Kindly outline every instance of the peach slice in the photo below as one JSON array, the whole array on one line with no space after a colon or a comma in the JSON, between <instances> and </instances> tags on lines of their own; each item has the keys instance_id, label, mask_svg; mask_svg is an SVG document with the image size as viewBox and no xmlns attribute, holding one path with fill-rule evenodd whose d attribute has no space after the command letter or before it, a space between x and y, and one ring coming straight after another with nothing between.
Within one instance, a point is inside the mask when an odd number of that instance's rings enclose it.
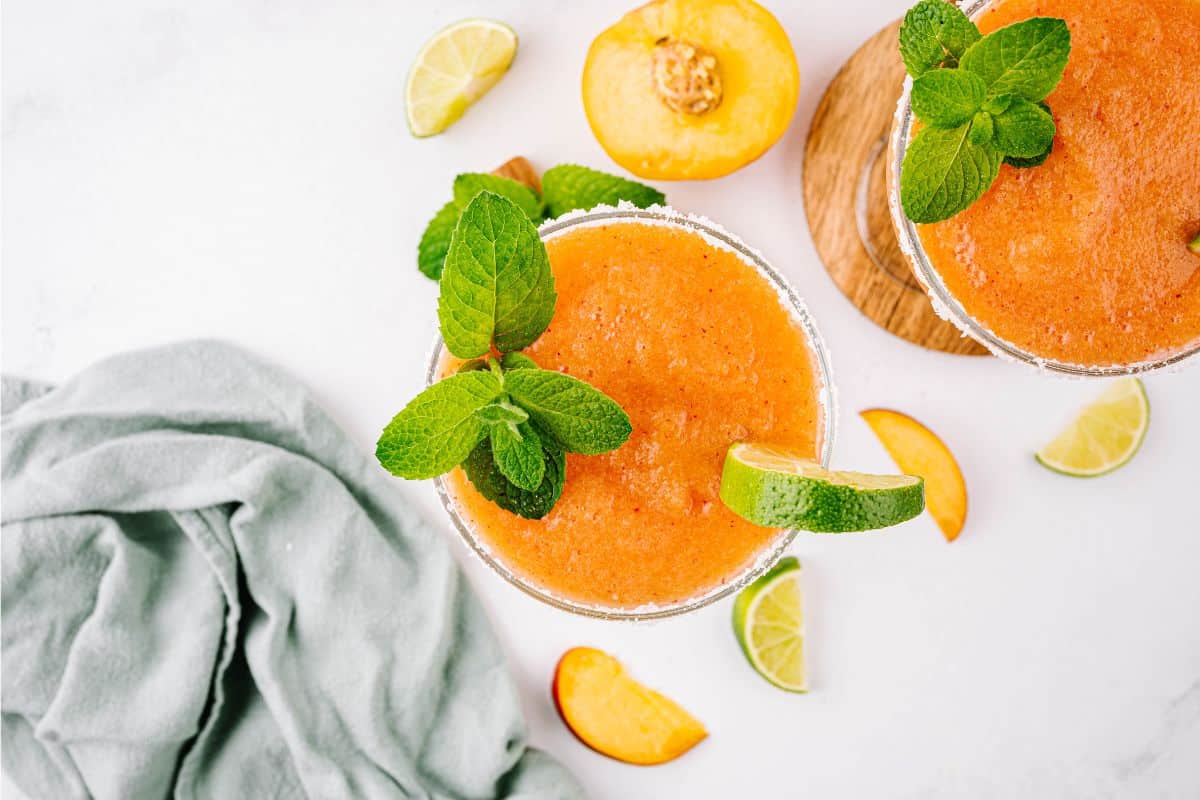
<instances>
[{"instance_id":1,"label":"peach slice","mask_svg":"<svg viewBox=\"0 0 1200 800\"><path fill-rule=\"evenodd\" d=\"M557 709L566 726L584 744L597 752L623 762L640 765L661 764L679 757L708 735L703 725L675 702L635 681L615 658L594 648L578 647L567 651L558 662L552 685L552 695Z\"/></svg>"},{"instance_id":2,"label":"peach slice","mask_svg":"<svg viewBox=\"0 0 1200 800\"><path fill-rule=\"evenodd\" d=\"M859 413L878 437L902 472L922 477L925 481L926 506L948 541L954 541L959 535L964 525L967 512L967 491L961 471L951 452L936 434L908 415L890 409L869 409Z\"/></svg>"}]
</instances>

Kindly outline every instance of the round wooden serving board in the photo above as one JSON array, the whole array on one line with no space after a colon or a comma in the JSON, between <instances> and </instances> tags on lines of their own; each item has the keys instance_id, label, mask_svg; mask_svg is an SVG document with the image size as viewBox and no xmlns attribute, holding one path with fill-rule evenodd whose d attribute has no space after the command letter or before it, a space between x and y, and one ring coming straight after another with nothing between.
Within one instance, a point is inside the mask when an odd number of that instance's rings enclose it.
<instances>
[{"instance_id":1,"label":"round wooden serving board","mask_svg":"<svg viewBox=\"0 0 1200 800\"><path fill-rule=\"evenodd\" d=\"M898 54L898 20L875 35L854 53L831 82L814 115L807 142L803 174L803 186L808 223L820 257L837 286L867 317L893 334L924 347L956 354L987 355L986 349L937 316L898 245L887 203L887 142L905 72Z\"/></svg>"}]
</instances>

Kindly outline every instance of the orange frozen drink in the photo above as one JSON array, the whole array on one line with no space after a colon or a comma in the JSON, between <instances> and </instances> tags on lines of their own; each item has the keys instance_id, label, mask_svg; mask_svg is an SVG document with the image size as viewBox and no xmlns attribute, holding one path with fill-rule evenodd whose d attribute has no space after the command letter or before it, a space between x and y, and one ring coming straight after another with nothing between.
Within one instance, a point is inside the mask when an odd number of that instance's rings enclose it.
<instances>
[{"instance_id":1,"label":"orange frozen drink","mask_svg":"<svg viewBox=\"0 0 1200 800\"><path fill-rule=\"evenodd\" d=\"M633 220L573 227L546 240L559 297L551 325L527 352L541 367L574 375L601 389L628 412L634 432L621 448L601 456L567 456L567 479L561 499L540 521L521 518L484 499L459 468L447 476L447 489L462 519L496 560L522 580L570 603L625 610L676 605L712 592L744 572L781 537L779 530L755 526L732 513L719 499L722 464L729 445L740 440L771 441L820 458L826 422L822 380L810 339L775 284L740 255L678 225Z\"/></svg>"},{"instance_id":2,"label":"orange frozen drink","mask_svg":"<svg viewBox=\"0 0 1200 800\"><path fill-rule=\"evenodd\" d=\"M948 292L968 314L1000 338L1037 357L1082 366L1134 365L1167 358L1200 344L1200 256L1186 247L1200 228L1200 0L1000 0L975 18L983 34L1035 16L1065 19L1071 33L1071 51L1063 79L1047 99L1058 128L1052 152L1043 165L1025 170L1003 165L997 180L978 201L949 220L917 227L921 245Z\"/></svg>"}]
</instances>

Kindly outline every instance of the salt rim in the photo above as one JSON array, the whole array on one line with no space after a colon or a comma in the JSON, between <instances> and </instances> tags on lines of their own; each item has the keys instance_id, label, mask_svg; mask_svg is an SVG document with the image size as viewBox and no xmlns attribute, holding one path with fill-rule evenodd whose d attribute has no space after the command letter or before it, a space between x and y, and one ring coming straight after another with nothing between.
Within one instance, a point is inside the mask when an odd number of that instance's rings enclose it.
<instances>
[{"instance_id":1,"label":"salt rim","mask_svg":"<svg viewBox=\"0 0 1200 800\"><path fill-rule=\"evenodd\" d=\"M1152 373L1178 373L1192 365L1186 362L1200 362L1200 343L1198 338L1171 355L1130 364L1086 365L1058 361L1036 355L999 336L980 320L967 313L961 302L954 297L945 286L921 245L913 223L905 215L900 205L900 175L913 118L910 102L913 78L906 74L894 116L894 122L889 137L888 156L890 160L888 187L888 204L900 249L939 317L952 323L964 337L968 337L981 344L993 355L1004 361L1033 367L1040 373L1067 379L1107 378ZM988 6L1001 0L978 0L964 8L965 3L955 0L953 4L959 7L970 17L974 18Z\"/></svg>"},{"instance_id":2,"label":"salt rim","mask_svg":"<svg viewBox=\"0 0 1200 800\"><path fill-rule=\"evenodd\" d=\"M806 305L794 289L756 249L708 218L656 204L644 209L621 200L616 206L602 204L587 210L575 210L543 223L538 232L545 241L576 227L628 222L678 228L697 234L712 246L732 253L771 283L783 307L800 326L809 344L817 376L821 383L818 400L824 419L821 446L821 464L826 467L830 465L837 423L837 388L834 382L829 352ZM763 574L784 555L800 531L792 529L781 531L774 546L765 548L748 567L738 572L736 578L678 603L667 605L649 603L631 608L619 608L571 600L513 572L464 519L446 484L445 476L437 476L434 481L439 500L460 535L475 556L512 585L526 594L551 606L583 616L627 622L644 622L664 619L697 610L743 589ZM441 336L437 335L430 351L427 372L427 386L438 380L442 360L446 353Z\"/></svg>"}]
</instances>

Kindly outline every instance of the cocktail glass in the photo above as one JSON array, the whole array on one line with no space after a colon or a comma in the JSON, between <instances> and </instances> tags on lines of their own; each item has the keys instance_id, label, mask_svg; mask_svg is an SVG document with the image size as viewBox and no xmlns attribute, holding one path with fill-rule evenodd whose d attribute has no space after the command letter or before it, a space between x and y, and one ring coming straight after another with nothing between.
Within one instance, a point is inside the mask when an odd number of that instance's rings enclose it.
<instances>
[{"instance_id":1,"label":"cocktail glass","mask_svg":"<svg viewBox=\"0 0 1200 800\"><path fill-rule=\"evenodd\" d=\"M738 238L708 221L665 208L638 209L602 207L589 212L571 214L544 224L539 231L544 242L584 226L636 223L665 225L696 233L714 246L732 251L750 268L754 269L772 285L806 338L810 350L820 413L817 452L822 466L830 465L836 422L834 401L835 395L828 352L809 312L798 294L764 258ZM495 572L526 594L557 608L586 616L610 620L652 620L680 615L706 606L743 589L770 568L786 551L796 535L796 530L784 530L747 566L720 584L678 603L627 608L583 603L558 595L512 568L493 550L455 500L443 475L434 481L438 495L455 528L472 551ZM436 340L428 363L427 380L430 385L442 377L449 354L440 336Z\"/></svg>"}]
</instances>

